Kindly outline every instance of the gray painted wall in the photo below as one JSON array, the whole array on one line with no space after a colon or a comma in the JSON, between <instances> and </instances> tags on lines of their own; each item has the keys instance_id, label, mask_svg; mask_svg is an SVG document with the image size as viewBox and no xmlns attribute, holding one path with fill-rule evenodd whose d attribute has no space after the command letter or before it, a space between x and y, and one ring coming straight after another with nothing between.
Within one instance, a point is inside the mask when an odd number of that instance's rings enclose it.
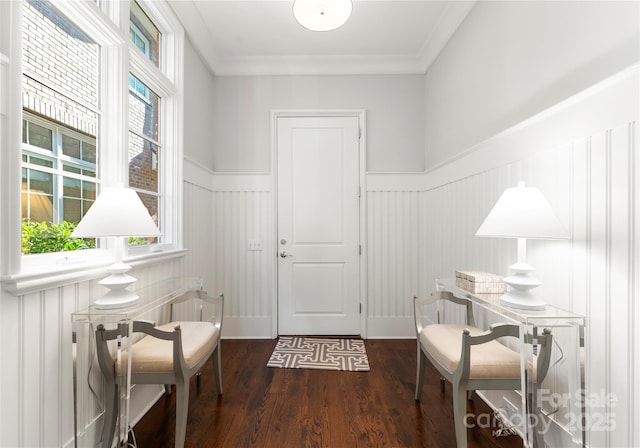
<instances>
[{"instance_id":1,"label":"gray painted wall","mask_svg":"<svg viewBox=\"0 0 640 448\"><path fill-rule=\"evenodd\" d=\"M367 171L422 171L424 167L424 80L422 75L381 76L246 76L215 77L214 82L215 109L213 146L215 171L232 172L271 172L270 109L365 109L367 113Z\"/></svg>"},{"instance_id":2,"label":"gray painted wall","mask_svg":"<svg viewBox=\"0 0 640 448\"><path fill-rule=\"evenodd\" d=\"M426 147L425 164L429 168L474 145L530 117L637 62L640 58L640 2L608 1L546 1L528 2L483 1L477 3L426 75L425 119Z\"/></svg>"},{"instance_id":3,"label":"gray painted wall","mask_svg":"<svg viewBox=\"0 0 640 448\"><path fill-rule=\"evenodd\" d=\"M211 123L213 115L213 86L214 78L203 63L190 41L186 39L185 44L184 67L185 65L184 78L184 155L198 162L205 167L213 170L213 153L212 149L213 127Z\"/></svg>"}]
</instances>

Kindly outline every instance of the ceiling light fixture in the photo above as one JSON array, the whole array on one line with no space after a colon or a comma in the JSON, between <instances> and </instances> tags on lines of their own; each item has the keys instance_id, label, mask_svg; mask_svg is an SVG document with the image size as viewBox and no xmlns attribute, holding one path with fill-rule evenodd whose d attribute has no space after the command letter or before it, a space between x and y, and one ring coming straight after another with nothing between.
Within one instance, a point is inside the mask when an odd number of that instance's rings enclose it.
<instances>
[{"instance_id":1,"label":"ceiling light fixture","mask_svg":"<svg viewBox=\"0 0 640 448\"><path fill-rule=\"evenodd\" d=\"M330 31L338 28L344 24L350 17L352 10L352 0L294 0L293 9L294 16L300 25L312 31Z\"/></svg>"}]
</instances>

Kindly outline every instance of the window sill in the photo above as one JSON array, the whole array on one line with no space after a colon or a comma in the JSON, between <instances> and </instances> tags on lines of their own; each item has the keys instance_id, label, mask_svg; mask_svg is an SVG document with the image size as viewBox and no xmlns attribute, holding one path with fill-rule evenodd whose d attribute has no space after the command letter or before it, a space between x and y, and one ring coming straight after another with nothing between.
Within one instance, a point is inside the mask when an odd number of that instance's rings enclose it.
<instances>
[{"instance_id":1,"label":"window sill","mask_svg":"<svg viewBox=\"0 0 640 448\"><path fill-rule=\"evenodd\" d=\"M4 276L1 280L3 290L17 296L66 285L77 282L96 279L107 275L106 268L114 262L109 250L94 250L84 258L77 256L84 251L71 252L55 263L35 263L28 269L24 269L18 274ZM156 252L132 253L124 261L132 267L141 267L184 256L187 252L187 249L167 249Z\"/></svg>"}]
</instances>

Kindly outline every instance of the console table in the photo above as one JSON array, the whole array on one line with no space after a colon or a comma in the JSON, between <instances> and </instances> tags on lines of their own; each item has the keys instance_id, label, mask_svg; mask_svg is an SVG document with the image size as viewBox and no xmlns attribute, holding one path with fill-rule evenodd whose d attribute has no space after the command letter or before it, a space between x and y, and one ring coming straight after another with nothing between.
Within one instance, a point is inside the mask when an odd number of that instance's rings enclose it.
<instances>
[{"instance_id":1,"label":"console table","mask_svg":"<svg viewBox=\"0 0 640 448\"><path fill-rule=\"evenodd\" d=\"M525 447L545 448L544 436L544 425L537 421L537 416L531 411L542 405L543 413L550 414L570 435L572 446L584 446L584 434L582 422L584 407L583 381L580 363L580 351L583 344L582 337L585 321L584 316L550 305L539 311L521 310L500 304L500 294L488 294L472 293L456 286L454 278L436 279L437 290L450 292L457 296L467 298L478 307L498 316L502 322L519 324L520 328L520 340L522 391L526 391L521 396L520 426ZM541 334L545 328L549 328L554 336L554 345L558 352L551 361L551 365L563 365L562 379L565 383L558 385L562 390L549 391L542 389L533 380L534 358L537 352L536 335ZM550 409L555 402L563 402L564 408ZM533 334L532 343L525 343L525 334Z\"/></svg>"},{"instance_id":2,"label":"console table","mask_svg":"<svg viewBox=\"0 0 640 448\"><path fill-rule=\"evenodd\" d=\"M135 290L140 300L131 306L115 309L98 309L92 306L72 314L73 344L74 416L75 446L96 446L99 432L95 427L101 412L100 384L102 380L99 368L96 364L95 333L98 325L102 324L107 329L121 328L123 335L133 334L133 322L141 320L156 322L162 322L166 315L166 305L174 299L194 290L202 289L202 280L198 278L174 278L163 280ZM127 373L117 378L118 402L117 446L127 446L130 418L131 364L120 370ZM130 337L123 336L114 341L114 355L117 362L121 362L121 356L124 351L130 350L134 340Z\"/></svg>"}]
</instances>

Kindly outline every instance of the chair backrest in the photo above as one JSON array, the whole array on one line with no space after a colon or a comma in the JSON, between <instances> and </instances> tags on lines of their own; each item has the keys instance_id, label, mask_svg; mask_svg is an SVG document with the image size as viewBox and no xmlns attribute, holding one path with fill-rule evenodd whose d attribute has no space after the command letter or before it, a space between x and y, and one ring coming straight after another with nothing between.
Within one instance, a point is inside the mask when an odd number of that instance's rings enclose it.
<instances>
[{"instance_id":1,"label":"chair backrest","mask_svg":"<svg viewBox=\"0 0 640 448\"><path fill-rule=\"evenodd\" d=\"M204 320L204 304L209 303L215 305L215 318L214 325L218 326L219 331L221 329L223 313L224 299L224 294L221 294L217 297L208 296L206 292L202 290L191 290L186 293L173 299L167 306L167 317L164 322L170 322L174 321L174 305L177 305L193 299L199 299L200 301L198 305L198 320Z\"/></svg>"},{"instance_id":2,"label":"chair backrest","mask_svg":"<svg viewBox=\"0 0 640 448\"><path fill-rule=\"evenodd\" d=\"M475 327L475 319L474 319L472 302L465 298L461 298L448 291L435 291L428 297L421 298L414 296L414 315L416 326L416 334L418 338L424 326L420 310L421 307L432 304L442 300L450 302L459 305L464 306L466 310L465 321L466 325Z\"/></svg>"},{"instance_id":3,"label":"chair backrest","mask_svg":"<svg viewBox=\"0 0 640 448\"><path fill-rule=\"evenodd\" d=\"M468 377L470 358L470 350L472 345L476 345L483 344L504 337L520 338L520 326L516 324L498 324L491 326L489 331L476 335L471 335L469 330L465 329L462 336L463 340L461 358L462 368L459 374L464 377ZM538 348L537 361L534 365L536 366L536 375L535 380L539 385L543 381L547 374L550 365L551 353L553 346L553 338L550 330L545 328L542 334L534 335L530 333L525 334L524 341L527 344L535 344Z\"/></svg>"}]
</instances>

